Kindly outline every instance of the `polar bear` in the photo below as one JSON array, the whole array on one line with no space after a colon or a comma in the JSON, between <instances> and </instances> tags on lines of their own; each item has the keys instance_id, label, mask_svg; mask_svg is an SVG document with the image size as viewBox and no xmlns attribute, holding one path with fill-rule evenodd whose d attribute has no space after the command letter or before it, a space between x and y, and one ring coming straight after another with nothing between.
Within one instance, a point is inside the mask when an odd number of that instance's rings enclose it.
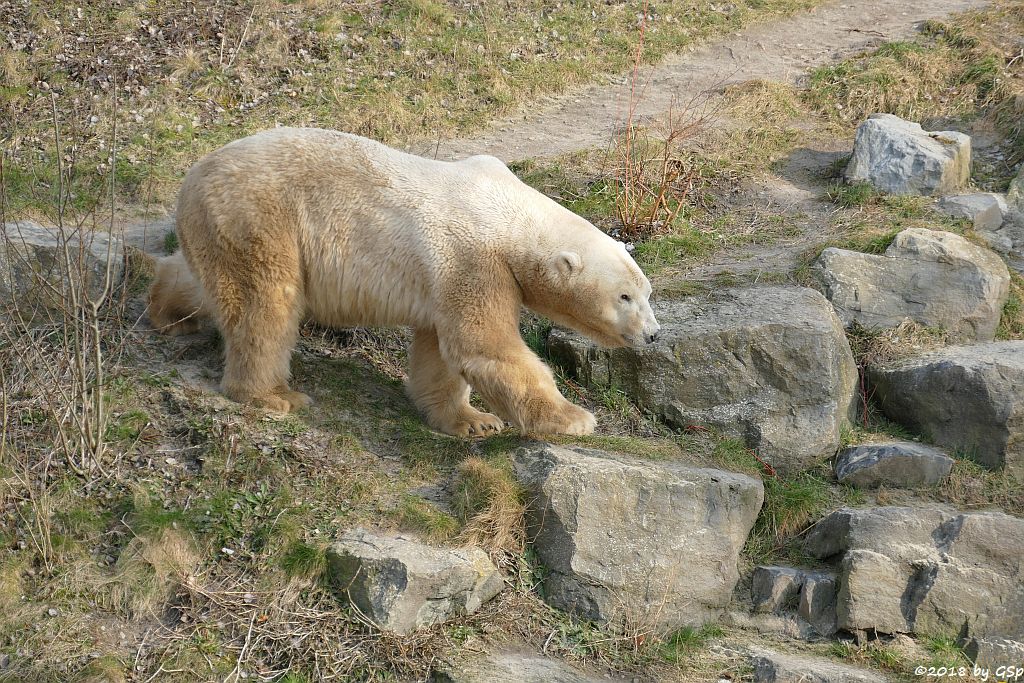
<instances>
[{"instance_id":1,"label":"polar bear","mask_svg":"<svg viewBox=\"0 0 1024 683\"><path fill-rule=\"evenodd\" d=\"M160 261L150 293L150 318L156 328L173 335L194 330L199 318L212 317L224 337L226 358L221 388L228 397L284 413L310 404L309 396L289 389L289 360L304 316L326 326L412 326L407 392L432 428L456 436L480 436L503 429L505 419L524 432L586 434L595 429L595 416L560 395L550 369L524 344L517 327L523 305L608 347L651 344L660 329L649 303L652 286L622 244L521 181L496 157L476 156L455 162L442 162L404 153L356 135L321 129L278 128L232 142L198 161L186 175L178 200L176 222L181 251ZM481 412L469 404L471 386L496 414Z\"/></svg>"}]
</instances>

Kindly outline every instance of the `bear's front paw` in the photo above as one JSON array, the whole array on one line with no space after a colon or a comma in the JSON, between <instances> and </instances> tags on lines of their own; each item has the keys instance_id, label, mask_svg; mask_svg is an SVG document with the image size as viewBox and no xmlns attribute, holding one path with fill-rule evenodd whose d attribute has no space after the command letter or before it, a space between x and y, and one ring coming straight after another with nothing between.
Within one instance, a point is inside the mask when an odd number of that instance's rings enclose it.
<instances>
[{"instance_id":1,"label":"bear's front paw","mask_svg":"<svg viewBox=\"0 0 1024 683\"><path fill-rule=\"evenodd\" d=\"M596 426L596 418L592 413L569 402L565 402L562 406L550 409L547 415L541 416L526 425L525 431L529 433L546 434L586 435L592 433Z\"/></svg>"},{"instance_id":2,"label":"bear's front paw","mask_svg":"<svg viewBox=\"0 0 1024 683\"><path fill-rule=\"evenodd\" d=\"M467 408L451 419L440 422L436 425L439 430L450 435L462 437L484 437L499 433L504 427L503 420L492 414L479 411L472 408Z\"/></svg>"},{"instance_id":3,"label":"bear's front paw","mask_svg":"<svg viewBox=\"0 0 1024 683\"><path fill-rule=\"evenodd\" d=\"M560 430L562 433L572 435L587 435L593 433L596 427L596 417L590 412L577 406L570 404L573 410L567 410L564 415L566 422L564 429Z\"/></svg>"}]
</instances>

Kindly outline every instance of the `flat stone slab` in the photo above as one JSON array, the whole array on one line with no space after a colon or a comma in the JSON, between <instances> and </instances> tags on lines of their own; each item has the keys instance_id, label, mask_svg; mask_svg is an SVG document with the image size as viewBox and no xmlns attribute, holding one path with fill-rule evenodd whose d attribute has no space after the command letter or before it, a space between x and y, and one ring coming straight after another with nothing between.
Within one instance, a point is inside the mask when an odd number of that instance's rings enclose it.
<instances>
[{"instance_id":1,"label":"flat stone slab","mask_svg":"<svg viewBox=\"0 0 1024 683\"><path fill-rule=\"evenodd\" d=\"M514 457L514 471L528 493L528 523L534 549L545 568L543 595L548 604L586 619L621 624L625 619L638 620L660 630L699 625L715 620L728 605L739 576L736 561L763 502L764 490L760 481L741 474L695 467L676 462L652 461L583 448L566 448L540 443L519 449Z\"/></svg>"},{"instance_id":2,"label":"flat stone slab","mask_svg":"<svg viewBox=\"0 0 1024 683\"><path fill-rule=\"evenodd\" d=\"M381 628L402 634L408 634L420 628L473 612L504 589L504 580L486 554L478 548L454 549L432 547L408 536L377 534L359 527L346 533L326 550L332 584L351 600L361 612Z\"/></svg>"},{"instance_id":3,"label":"flat stone slab","mask_svg":"<svg viewBox=\"0 0 1024 683\"><path fill-rule=\"evenodd\" d=\"M818 657L787 654L766 650L755 650L751 656L751 662L754 668L754 683L886 683L889 679L878 673Z\"/></svg>"},{"instance_id":4,"label":"flat stone slab","mask_svg":"<svg viewBox=\"0 0 1024 683\"><path fill-rule=\"evenodd\" d=\"M517 653L506 652L490 654L442 666L432 673L431 683L609 683L626 683L627 679L607 677L603 675L589 674L574 667L563 661L535 654Z\"/></svg>"},{"instance_id":5,"label":"flat stone slab","mask_svg":"<svg viewBox=\"0 0 1024 683\"><path fill-rule=\"evenodd\" d=\"M930 486L940 483L949 473L955 461L937 449L913 442L898 441L894 442L865 444L849 447L838 454L835 464L835 474L839 482L861 488L876 488L880 486L903 488L913 488Z\"/></svg>"}]
</instances>

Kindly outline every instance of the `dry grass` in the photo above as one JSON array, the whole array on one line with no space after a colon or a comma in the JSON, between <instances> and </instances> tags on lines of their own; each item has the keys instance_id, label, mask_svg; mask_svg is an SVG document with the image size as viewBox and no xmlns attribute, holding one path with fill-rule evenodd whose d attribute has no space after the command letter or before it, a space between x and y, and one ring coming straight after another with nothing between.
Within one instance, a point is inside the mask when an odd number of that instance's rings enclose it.
<instances>
[{"instance_id":1,"label":"dry grass","mask_svg":"<svg viewBox=\"0 0 1024 683\"><path fill-rule=\"evenodd\" d=\"M847 332L856 361L862 367L885 365L898 360L941 348L949 343L948 332L941 329L927 327L907 318L895 327L881 330L868 329L856 323Z\"/></svg>"},{"instance_id":2,"label":"dry grass","mask_svg":"<svg viewBox=\"0 0 1024 683\"><path fill-rule=\"evenodd\" d=\"M139 204L168 198L185 168L201 154L243 134L275 125L315 125L346 130L398 145L468 131L537 99L626 69L634 63L638 22L634 7L626 3L547 3L537 0L479 4L455 0L405 0L393 3L283 1L252 3L239 0L198 6L180 0L126 5L114 0L90 3L50 2L45 7L8 0L0 2L3 32L18 49L6 51L0 61L4 74L0 112L8 127L4 153L12 202L19 212L48 212L51 208L46 188L55 178L55 154L45 132L52 97L76 143L76 154L82 173L74 179L78 206L95 206L109 151L99 144L110 140L115 118L123 161L117 180L121 198ZM731 31L748 22L815 5L819 0L744 0L727 4L670 0L649 9L641 62L650 63L699 40ZM19 56L23 50L37 56L27 63Z\"/></svg>"},{"instance_id":3,"label":"dry grass","mask_svg":"<svg viewBox=\"0 0 1024 683\"><path fill-rule=\"evenodd\" d=\"M500 565L507 567L524 553L526 540L525 523L526 509L523 490L510 472L508 462L498 465L478 457L471 457L459 466L452 502L456 515L464 525L459 539L468 545L481 547L490 552Z\"/></svg>"},{"instance_id":4,"label":"dry grass","mask_svg":"<svg viewBox=\"0 0 1024 683\"><path fill-rule=\"evenodd\" d=\"M999 326L996 332L996 340L1019 340L1024 339L1024 278L1015 271L1011 270L1010 294L1004 306Z\"/></svg>"},{"instance_id":5,"label":"dry grass","mask_svg":"<svg viewBox=\"0 0 1024 683\"><path fill-rule=\"evenodd\" d=\"M1019 39L1024 32L1024 11L1016 0L1000 0L985 8L964 13L947 22L926 21L920 37L910 41L889 43L870 53L813 71L806 94L807 101L826 117L852 124L875 112L887 112L928 125L943 120L961 120L981 116L988 117L1006 137L1011 154L1004 172L1024 157L1024 79L1024 66Z\"/></svg>"}]
</instances>

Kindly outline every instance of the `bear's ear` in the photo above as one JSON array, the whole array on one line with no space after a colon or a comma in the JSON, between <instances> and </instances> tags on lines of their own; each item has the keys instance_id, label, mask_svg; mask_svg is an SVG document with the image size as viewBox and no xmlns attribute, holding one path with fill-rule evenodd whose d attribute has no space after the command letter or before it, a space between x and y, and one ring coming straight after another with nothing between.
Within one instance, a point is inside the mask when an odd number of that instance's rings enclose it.
<instances>
[{"instance_id":1,"label":"bear's ear","mask_svg":"<svg viewBox=\"0 0 1024 683\"><path fill-rule=\"evenodd\" d=\"M567 278L578 272L582 266L581 258L578 253L570 251L562 251L557 254L554 259L554 266L561 276Z\"/></svg>"}]
</instances>

